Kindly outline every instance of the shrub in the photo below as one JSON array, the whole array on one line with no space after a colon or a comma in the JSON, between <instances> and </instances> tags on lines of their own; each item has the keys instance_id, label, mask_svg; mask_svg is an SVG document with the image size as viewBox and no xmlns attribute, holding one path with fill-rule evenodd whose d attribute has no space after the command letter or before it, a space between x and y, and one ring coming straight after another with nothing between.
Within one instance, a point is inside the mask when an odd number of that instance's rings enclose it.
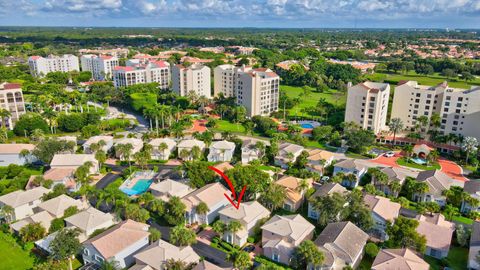
<instances>
[{"instance_id":1,"label":"shrub","mask_svg":"<svg viewBox=\"0 0 480 270\"><path fill-rule=\"evenodd\" d=\"M379 249L377 245L373 243L368 243L365 248L365 253L371 258L375 258L377 255L379 251Z\"/></svg>"},{"instance_id":2,"label":"shrub","mask_svg":"<svg viewBox=\"0 0 480 270\"><path fill-rule=\"evenodd\" d=\"M39 129L47 133L49 132L49 127L47 123L42 117L42 116L36 113L28 113L23 115L22 115L18 121L16 123L14 129L14 133L19 136L25 136L25 135L29 136L35 129Z\"/></svg>"},{"instance_id":3,"label":"shrub","mask_svg":"<svg viewBox=\"0 0 480 270\"><path fill-rule=\"evenodd\" d=\"M255 238L253 237L248 237L247 240L248 243L255 243Z\"/></svg>"}]
</instances>

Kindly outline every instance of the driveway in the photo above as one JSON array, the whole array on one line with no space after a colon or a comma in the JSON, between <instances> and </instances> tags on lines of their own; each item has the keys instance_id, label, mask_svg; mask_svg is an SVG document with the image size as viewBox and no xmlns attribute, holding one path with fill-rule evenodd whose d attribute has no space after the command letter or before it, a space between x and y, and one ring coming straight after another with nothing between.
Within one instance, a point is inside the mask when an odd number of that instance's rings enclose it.
<instances>
[{"instance_id":1,"label":"driveway","mask_svg":"<svg viewBox=\"0 0 480 270\"><path fill-rule=\"evenodd\" d=\"M108 185L116 180L121 177L121 175L113 173L108 173L101 179L96 183L95 188L99 189L103 189L108 186Z\"/></svg>"},{"instance_id":2,"label":"driveway","mask_svg":"<svg viewBox=\"0 0 480 270\"><path fill-rule=\"evenodd\" d=\"M222 268L230 268L232 267L232 263L228 261L227 260L226 258L227 254L206 244L202 242L196 242L198 243L192 245L193 250L200 256L204 257L206 260L215 264Z\"/></svg>"}]
</instances>

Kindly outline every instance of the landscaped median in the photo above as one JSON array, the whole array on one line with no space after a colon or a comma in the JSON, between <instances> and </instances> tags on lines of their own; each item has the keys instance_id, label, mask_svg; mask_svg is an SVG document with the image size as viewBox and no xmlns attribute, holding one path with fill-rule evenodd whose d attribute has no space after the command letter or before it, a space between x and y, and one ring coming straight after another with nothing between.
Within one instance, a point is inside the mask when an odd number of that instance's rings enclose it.
<instances>
[{"instance_id":1,"label":"landscaped median","mask_svg":"<svg viewBox=\"0 0 480 270\"><path fill-rule=\"evenodd\" d=\"M401 166L409 167L411 168L423 170L436 170L434 169L440 170L441 168L441 166L436 162L430 163L430 165L423 165L415 163L412 161L406 159L408 158L402 157L398 159L397 159L396 163Z\"/></svg>"}]
</instances>

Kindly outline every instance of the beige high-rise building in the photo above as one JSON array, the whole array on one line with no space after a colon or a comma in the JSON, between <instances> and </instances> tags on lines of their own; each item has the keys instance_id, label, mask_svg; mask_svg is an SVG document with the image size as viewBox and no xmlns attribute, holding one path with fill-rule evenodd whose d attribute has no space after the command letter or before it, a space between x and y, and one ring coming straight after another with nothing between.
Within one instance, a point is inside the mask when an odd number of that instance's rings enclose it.
<instances>
[{"instance_id":1,"label":"beige high-rise building","mask_svg":"<svg viewBox=\"0 0 480 270\"><path fill-rule=\"evenodd\" d=\"M365 129L371 130L376 134L383 130L387 129L386 124L388 109L388 104L390 92L390 85L385 83L376 83L367 81L356 85L349 88L345 115L345 122L355 122Z\"/></svg>"},{"instance_id":2,"label":"beige high-rise building","mask_svg":"<svg viewBox=\"0 0 480 270\"><path fill-rule=\"evenodd\" d=\"M103 80L112 78L113 71L115 67L119 65L119 62L117 57L106 55L102 55L98 56L89 54L90 55L82 55L80 58L81 63L82 71L88 71L92 72L92 77L96 80Z\"/></svg>"},{"instance_id":3,"label":"beige high-rise building","mask_svg":"<svg viewBox=\"0 0 480 270\"><path fill-rule=\"evenodd\" d=\"M50 55L47 57L36 56L32 56L28 58L28 62L30 70L32 76L37 77L42 77L46 75L51 72L64 72L79 71L79 60L77 56L69 54L67 54L60 56Z\"/></svg>"},{"instance_id":4,"label":"beige high-rise building","mask_svg":"<svg viewBox=\"0 0 480 270\"><path fill-rule=\"evenodd\" d=\"M177 65L173 66L172 71L172 87L174 92L181 96L187 96L189 92L193 91L198 96L204 96L207 98L211 98L211 71L209 67L199 64L193 64L192 66L186 67L182 65Z\"/></svg>"},{"instance_id":5,"label":"beige high-rise building","mask_svg":"<svg viewBox=\"0 0 480 270\"><path fill-rule=\"evenodd\" d=\"M441 119L441 124L440 131L445 135L451 133L474 137L480 140L480 87L473 87L469 89L450 88L446 82L433 86L428 86L420 85L415 81L408 81L396 87L394 98L391 118L400 118L403 122L406 129L413 130L417 124L418 117L423 116L430 118L435 113L439 115ZM430 126L421 127L422 132L427 132Z\"/></svg>"},{"instance_id":6,"label":"beige high-rise building","mask_svg":"<svg viewBox=\"0 0 480 270\"><path fill-rule=\"evenodd\" d=\"M10 117L3 119L0 118L0 126L6 126L10 129L13 129L15 122L19 119L21 115L25 114L25 108L21 85L19 84L7 83L3 83L5 84L0 84L0 108L5 109L11 113ZM2 123L5 121L7 123Z\"/></svg>"},{"instance_id":7,"label":"beige high-rise building","mask_svg":"<svg viewBox=\"0 0 480 270\"><path fill-rule=\"evenodd\" d=\"M114 68L113 75L114 85L116 88L121 87L125 87L137 84L147 83L151 83L155 82L159 84L159 88L165 90L169 88L170 76L170 66L168 62L162 61L150 61L140 64L136 64L133 62L128 62L129 65L125 66L117 66Z\"/></svg>"},{"instance_id":8,"label":"beige high-rise building","mask_svg":"<svg viewBox=\"0 0 480 270\"><path fill-rule=\"evenodd\" d=\"M276 73L269 69L265 68L252 69L248 68L243 68L237 71L235 83L235 93L237 100L237 104L244 106L247 111L247 116L251 117L257 115L268 116L273 112L278 111L280 87L280 78Z\"/></svg>"},{"instance_id":9,"label":"beige high-rise building","mask_svg":"<svg viewBox=\"0 0 480 270\"><path fill-rule=\"evenodd\" d=\"M218 65L220 66L215 67L214 72L214 95L215 97L222 93L223 93L224 97L235 97L236 70L239 69L233 65L228 64Z\"/></svg>"}]
</instances>

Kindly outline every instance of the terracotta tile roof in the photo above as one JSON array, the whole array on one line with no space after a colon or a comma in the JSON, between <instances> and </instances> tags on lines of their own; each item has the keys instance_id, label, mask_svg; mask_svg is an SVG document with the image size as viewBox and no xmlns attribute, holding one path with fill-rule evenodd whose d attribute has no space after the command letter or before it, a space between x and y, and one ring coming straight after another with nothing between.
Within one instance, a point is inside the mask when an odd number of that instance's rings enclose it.
<instances>
[{"instance_id":1,"label":"terracotta tile roof","mask_svg":"<svg viewBox=\"0 0 480 270\"><path fill-rule=\"evenodd\" d=\"M295 215L282 216L276 215L266 222L261 228L262 229L273 233L280 236L288 236L293 239L296 240L303 238L314 230L315 226L313 225L300 215L299 214Z\"/></svg>"},{"instance_id":2,"label":"terracotta tile roof","mask_svg":"<svg viewBox=\"0 0 480 270\"><path fill-rule=\"evenodd\" d=\"M239 220L244 221L245 224L248 224L254 220L270 216L270 211L262 205L256 201L249 202L241 203L239 209L237 209L231 205L229 205L220 211L219 210L219 214L230 218L235 220Z\"/></svg>"},{"instance_id":3,"label":"terracotta tile roof","mask_svg":"<svg viewBox=\"0 0 480 270\"><path fill-rule=\"evenodd\" d=\"M226 171L234 168L234 166L233 166L228 162L224 162L217 164L212 167L214 167L219 170L223 172L225 172Z\"/></svg>"},{"instance_id":4,"label":"terracotta tile roof","mask_svg":"<svg viewBox=\"0 0 480 270\"><path fill-rule=\"evenodd\" d=\"M414 252L409 249L382 249L378 254L375 259L372 265L372 270L430 270L430 265L426 262Z\"/></svg>"},{"instance_id":5,"label":"terracotta tile roof","mask_svg":"<svg viewBox=\"0 0 480 270\"><path fill-rule=\"evenodd\" d=\"M392 202L387 198L379 196L374 196L367 193L364 197L364 202L369 209L381 217L385 220L392 221L398 217L401 206L399 203Z\"/></svg>"},{"instance_id":6,"label":"terracotta tile roof","mask_svg":"<svg viewBox=\"0 0 480 270\"><path fill-rule=\"evenodd\" d=\"M455 229L455 225L453 223L446 221L443 215L439 214L436 214L432 216L428 216L422 215L417 217L419 224L416 230L420 235L425 235L427 242L427 246L433 248L443 250L449 249L451 242L453 233Z\"/></svg>"},{"instance_id":7,"label":"terracotta tile roof","mask_svg":"<svg viewBox=\"0 0 480 270\"><path fill-rule=\"evenodd\" d=\"M141 264L147 265L151 267L156 270L161 270L165 269L165 264L168 260L172 259L176 261L181 261L187 264L200 262L200 257L190 246L182 247L178 247L171 244L163 240L159 240L152 244L133 257L136 259L137 264L143 265Z\"/></svg>"},{"instance_id":8,"label":"terracotta tile roof","mask_svg":"<svg viewBox=\"0 0 480 270\"><path fill-rule=\"evenodd\" d=\"M217 205L222 201L227 200L224 194L231 194L231 192L225 188L222 184L218 183L212 183L194 191L182 198L182 202L186 205L187 211L191 210L195 207L201 202L205 202L210 209Z\"/></svg>"},{"instance_id":9,"label":"terracotta tile roof","mask_svg":"<svg viewBox=\"0 0 480 270\"><path fill-rule=\"evenodd\" d=\"M330 195L336 192L341 194L350 192L346 189L346 188L337 183L334 183L330 182L319 186L316 190L316 191L311 197L311 198L322 197Z\"/></svg>"},{"instance_id":10,"label":"terracotta tile roof","mask_svg":"<svg viewBox=\"0 0 480 270\"><path fill-rule=\"evenodd\" d=\"M35 145L31 144L0 144L0 154L19 154L21 151L25 149L30 151L34 149L35 147Z\"/></svg>"}]
</instances>

